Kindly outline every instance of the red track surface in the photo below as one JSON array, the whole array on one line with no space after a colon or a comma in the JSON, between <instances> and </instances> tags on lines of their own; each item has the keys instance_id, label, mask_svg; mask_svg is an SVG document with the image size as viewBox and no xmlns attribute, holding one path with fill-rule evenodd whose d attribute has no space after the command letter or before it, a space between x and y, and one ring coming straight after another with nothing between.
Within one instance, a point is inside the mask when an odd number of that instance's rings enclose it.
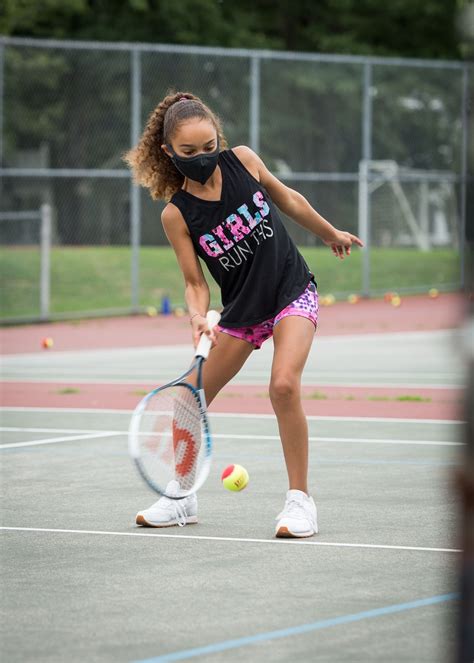
<instances>
[{"instance_id":1,"label":"red track surface","mask_svg":"<svg viewBox=\"0 0 474 663\"><path fill-rule=\"evenodd\" d=\"M352 387L313 387L305 386L303 390L303 405L307 415L343 416L388 417L455 420L461 418L461 393L459 389L407 389ZM123 383L119 384L57 383L6 382L3 386L2 403L6 406L15 407L28 406L41 407L133 409L142 395L157 385L144 383L140 385ZM273 413L265 386L231 385L224 388L210 407L210 412ZM427 399L420 401L395 400L407 397ZM60 393L73 387L76 393Z\"/></svg>"},{"instance_id":2,"label":"red track surface","mask_svg":"<svg viewBox=\"0 0 474 663\"><path fill-rule=\"evenodd\" d=\"M53 337L54 348L42 352L102 348L133 347L190 343L190 333L187 318L134 316L127 318L114 318L30 325L0 329L0 338L3 354L40 352L41 338ZM313 415L417 418L424 419L459 419L462 395L459 389L436 389L343 387L305 386L302 392L305 412ZM463 316L463 300L460 294L441 294L436 300L423 296L404 297L400 307L396 308L380 300L365 300L353 306L345 302L321 309L318 335L336 335L448 329L458 326ZM8 406L133 409L142 394L155 386L151 384L75 384L73 380L69 383L7 382L3 383L2 404ZM261 386L232 385L225 388L211 405L211 411L262 413L273 413L266 388ZM60 393L71 386L77 393ZM408 397L419 400L399 400Z\"/></svg>"},{"instance_id":3,"label":"red track surface","mask_svg":"<svg viewBox=\"0 0 474 663\"><path fill-rule=\"evenodd\" d=\"M39 324L5 328L0 330L1 351L6 354L36 352L41 350L41 339L51 337L54 341L53 351L65 350L183 344L191 342L188 319L171 316L149 317L142 315L133 317L113 318ZM344 302L320 309L318 335L362 334L366 333L431 330L452 328L458 326L463 314L463 297L456 293L447 293L433 300L426 296L412 296L403 298L401 306L396 308L380 300L363 300L354 305Z\"/></svg>"}]
</instances>

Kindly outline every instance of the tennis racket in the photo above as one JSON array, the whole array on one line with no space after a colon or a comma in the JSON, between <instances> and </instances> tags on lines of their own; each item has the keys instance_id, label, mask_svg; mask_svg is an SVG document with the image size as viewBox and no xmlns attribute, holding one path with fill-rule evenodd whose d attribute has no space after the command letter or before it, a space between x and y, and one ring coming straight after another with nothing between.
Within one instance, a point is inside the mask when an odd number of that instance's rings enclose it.
<instances>
[{"instance_id":1,"label":"tennis racket","mask_svg":"<svg viewBox=\"0 0 474 663\"><path fill-rule=\"evenodd\" d=\"M161 495L176 500L182 499L197 491L204 483L209 473L211 462L212 446L204 390L202 386L202 367L209 354L212 343L208 336L203 333L196 349L194 361L191 366L182 376L163 386L154 389L141 400L133 412L129 428L129 452L140 474L149 487ZM219 322L220 314L215 311L209 311L206 317L210 330ZM195 370L197 375L196 386L186 380ZM175 480L180 484L177 492Z\"/></svg>"}]
</instances>

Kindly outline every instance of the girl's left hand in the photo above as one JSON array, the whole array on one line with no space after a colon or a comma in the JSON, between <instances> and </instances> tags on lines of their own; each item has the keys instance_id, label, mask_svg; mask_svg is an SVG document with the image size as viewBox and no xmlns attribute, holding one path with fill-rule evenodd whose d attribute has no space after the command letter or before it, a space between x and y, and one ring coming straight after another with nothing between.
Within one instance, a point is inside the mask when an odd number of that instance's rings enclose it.
<instances>
[{"instance_id":1,"label":"girl's left hand","mask_svg":"<svg viewBox=\"0 0 474 663\"><path fill-rule=\"evenodd\" d=\"M336 231L335 237L330 240L323 242L327 245L330 246L335 256L344 259L344 252L348 256L350 256L352 243L361 247L364 246L363 242L356 236L348 232L342 231Z\"/></svg>"}]
</instances>

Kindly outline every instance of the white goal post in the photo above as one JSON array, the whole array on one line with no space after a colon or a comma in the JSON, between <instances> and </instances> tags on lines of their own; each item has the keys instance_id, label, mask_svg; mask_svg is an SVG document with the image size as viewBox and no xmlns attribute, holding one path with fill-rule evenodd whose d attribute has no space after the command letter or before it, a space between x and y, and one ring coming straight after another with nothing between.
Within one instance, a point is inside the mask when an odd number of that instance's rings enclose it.
<instances>
[{"instance_id":1,"label":"white goal post","mask_svg":"<svg viewBox=\"0 0 474 663\"><path fill-rule=\"evenodd\" d=\"M40 303L40 316L42 320L48 320L50 312L51 272L52 210L50 204L42 204L39 210L27 211L20 211L0 212L0 222L5 221L35 221L40 223Z\"/></svg>"},{"instance_id":2,"label":"white goal post","mask_svg":"<svg viewBox=\"0 0 474 663\"><path fill-rule=\"evenodd\" d=\"M359 208L358 231L365 244L369 244L374 227L371 229L371 205L374 194L384 187L387 204L400 221L399 226L404 229L403 241L394 242L401 245L411 245L424 252L430 251L435 246L457 244L459 238L454 224L449 224L444 209L447 200L455 200L453 174L445 171L431 171L403 167L393 160L362 160L359 164ZM417 203L414 210L413 199L413 184L417 187ZM407 195L409 185L412 196Z\"/></svg>"}]
</instances>

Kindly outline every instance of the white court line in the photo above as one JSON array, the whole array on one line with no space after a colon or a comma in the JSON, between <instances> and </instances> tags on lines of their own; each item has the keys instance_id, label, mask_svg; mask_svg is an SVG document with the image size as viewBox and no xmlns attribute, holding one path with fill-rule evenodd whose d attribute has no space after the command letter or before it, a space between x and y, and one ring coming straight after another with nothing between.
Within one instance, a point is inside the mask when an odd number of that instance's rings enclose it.
<instances>
[{"instance_id":1,"label":"white court line","mask_svg":"<svg viewBox=\"0 0 474 663\"><path fill-rule=\"evenodd\" d=\"M95 535L140 537L176 539L215 541L238 543L257 543L283 545L305 545L347 548L355 548L393 550L404 550L408 551L462 553L460 549L426 547L355 543L327 542L303 540L279 539L265 539L230 537L223 537L213 536L160 534L143 532L124 532L49 528L9 527L3 526L0 529L6 531L14 531L37 532L81 534Z\"/></svg>"},{"instance_id":2,"label":"white court line","mask_svg":"<svg viewBox=\"0 0 474 663\"><path fill-rule=\"evenodd\" d=\"M338 387L347 389L354 388L387 389L409 389L458 390L465 386L461 381L449 384L411 383L406 382L400 383L366 382L338 381L327 383L320 382L321 374L314 374L314 376L305 376L306 381L303 387L331 388ZM146 385L148 381L144 375L143 379L113 378L102 377L98 378L78 378L70 379L70 373L56 378L23 376L2 379L3 384L13 384L25 382L51 384L61 383L70 384L82 384L105 385L111 384L130 385ZM242 388L247 385L264 387L268 385L267 377L261 382L253 382L245 379L250 376L244 375L230 386L237 388ZM150 376L150 384L160 384L177 376L175 373L169 372L153 382ZM261 375L251 377L255 379ZM309 381L314 379L314 383Z\"/></svg>"},{"instance_id":3,"label":"white court line","mask_svg":"<svg viewBox=\"0 0 474 663\"><path fill-rule=\"evenodd\" d=\"M64 379L71 381L77 380L105 380L109 378L119 378L124 382L130 379L131 383L147 380L155 380L159 382L160 378L170 376L177 377L176 366L163 367L153 370L135 366L133 370L130 366L111 368L107 367L100 369L96 367L83 366L83 361L81 366L61 367L42 366L34 367L34 374L31 366L14 366L8 369L14 374L5 375L8 366L3 366L3 382L11 381L15 382L24 380L54 382ZM354 374L359 378L379 378L376 383L380 383L380 378L404 380L402 387L408 385L413 377L413 372L403 372L399 370L383 371L362 371L357 369L345 371L339 371L337 377L328 369L317 369L307 368L302 375L304 379L329 380L331 385L334 380L349 379L353 385ZM465 376L461 371L455 371L443 372L439 370L417 370L416 375L427 379L460 380ZM249 378L269 378L269 369L263 365L261 368L246 368L237 376L242 380ZM139 378L128 377L131 370L135 373L139 373ZM38 372L44 372L44 375L38 375Z\"/></svg>"},{"instance_id":4,"label":"white court line","mask_svg":"<svg viewBox=\"0 0 474 663\"><path fill-rule=\"evenodd\" d=\"M372 417L340 416L306 415L306 419L310 421L358 422L367 423L399 423L430 424L443 425L441 424L458 425L466 423L461 420L427 419L400 418L392 417ZM133 409L89 408L38 407L10 406L0 406L0 411L24 412L79 413L129 415L133 414ZM231 412L213 412L211 408L209 413L212 418L231 418L266 419L277 420L274 414Z\"/></svg>"},{"instance_id":5,"label":"white court line","mask_svg":"<svg viewBox=\"0 0 474 663\"><path fill-rule=\"evenodd\" d=\"M455 327L443 330L366 333L346 334L322 336L316 336L314 341L321 345L331 344L344 345L356 343L366 344L368 342L378 341L433 340L447 338L448 341L452 340L454 345L458 340L460 330ZM84 359L108 356L113 357L117 355L122 358L124 352L137 357L143 356L149 358L150 354L157 356L163 355L167 356L170 352L190 357L191 344L175 344L173 345L159 345L132 347L128 346L119 348L89 348L70 350L54 350L54 359L61 360L71 358L75 359L79 356ZM19 359L45 361L44 352L37 351L24 353L4 353L3 357L7 364L14 362ZM271 338L268 346L261 351L270 354L272 345Z\"/></svg>"},{"instance_id":6,"label":"white court line","mask_svg":"<svg viewBox=\"0 0 474 663\"><path fill-rule=\"evenodd\" d=\"M111 437L118 434L114 432L102 432L99 434L89 434L54 438L30 441L0 445L0 451L6 449L53 444L58 443L101 438Z\"/></svg>"},{"instance_id":7,"label":"white court line","mask_svg":"<svg viewBox=\"0 0 474 663\"><path fill-rule=\"evenodd\" d=\"M315 342L326 343L346 343L371 341L402 340L412 339L417 340L448 337L457 342L457 337L460 333L459 329L455 327L439 330L383 332L325 335L315 336ZM105 354L122 356L122 352L149 357L150 353L167 355L171 352L182 353L190 356L191 344L160 345L160 344L148 346L107 348L89 348L69 350L56 350L52 356L59 358L72 357L76 358L79 353L83 357L90 356L94 358ZM13 360L17 358L33 359L32 358L44 359L44 352L40 351L23 353L4 353L3 357ZM271 347L272 342L270 338L270 347ZM268 349L263 352L270 352Z\"/></svg>"},{"instance_id":8,"label":"white court line","mask_svg":"<svg viewBox=\"0 0 474 663\"><path fill-rule=\"evenodd\" d=\"M449 337L456 336L460 331L457 327L452 328L433 330L411 331L381 332L363 333L365 332L343 335L345 334L339 334L315 336L315 341L324 339L324 342L335 342L349 340L349 341L380 340L394 340L419 339L448 336Z\"/></svg>"},{"instance_id":9,"label":"white court line","mask_svg":"<svg viewBox=\"0 0 474 663\"><path fill-rule=\"evenodd\" d=\"M5 432L25 432L48 433L57 433L80 434L87 434L102 433L106 432L111 433L120 433L125 431L106 431L103 429L81 429L49 428L27 427L0 427L0 431Z\"/></svg>"},{"instance_id":10,"label":"white court line","mask_svg":"<svg viewBox=\"0 0 474 663\"><path fill-rule=\"evenodd\" d=\"M431 440L414 440L382 438L363 438L341 437L308 436L309 442L330 442L370 444L392 444L448 446L464 446L463 442ZM212 433L212 438L247 440L280 440L280 436L276 435L242 434L216 434Z\"/></svg>"},{"instance_id":11,"label":"white court line","mask_svg":"<svg viewBox=\"0 0 474 663\"><path fill-rule=\"evenodd\" d=\"M0 451L4 449L62 442L68 442L76 440L100 438L100 437L127 436L128 430L105 431L101 430L96 431L92 430L56 429L1 427L0 432L32 432L42 433L46 432L81 433L85 435L27 442L5 444L0 446ZM416 440L381 438L364 438L315 436L311 436L307 439L312 443L325 442L368 444L420 445L435 446L464 446L463 442L437 440ZM257 441L262 440L279 441L280 437L276 435L248 434L213 433L211 438L223 440L244 440Z\"/></svg>"}]
</instances>

